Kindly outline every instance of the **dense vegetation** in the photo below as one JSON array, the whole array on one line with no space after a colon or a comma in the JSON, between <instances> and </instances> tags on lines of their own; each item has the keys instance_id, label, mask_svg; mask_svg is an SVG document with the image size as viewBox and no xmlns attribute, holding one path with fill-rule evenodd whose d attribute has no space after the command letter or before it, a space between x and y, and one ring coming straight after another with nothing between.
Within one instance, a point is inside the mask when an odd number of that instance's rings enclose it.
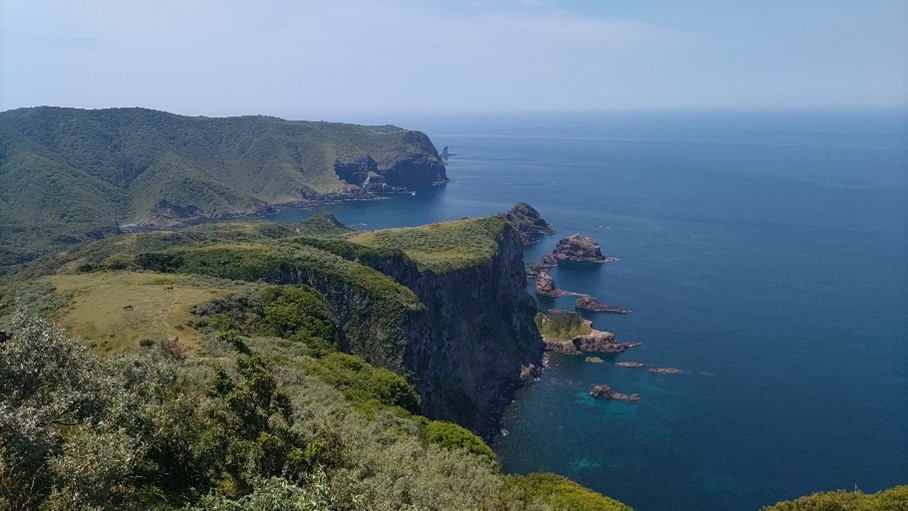
<instances>
[{"instance_id":1,"label":"dense vegetation","mask_svg":"<svg viewBox=\"0 0 908 511\"><path fill-rule=\"evenodd\" d=\"M309 342L268 337L241 337L229 330L207 336L201 357L186 357L178 343L158 341L102 361L45 321L19 312L11 324L16 336L0 346L0 507L7 509L230 509L357 510L438 509L535 510L558 509L623 510L627 507L555 476L507 477L499 475L495 457L480 439L457 425L412 416L415 395L402 378L349 355L325 350L330 341ZM302 307L287 320L287 311L267 306L260 328L293 325L291 337L314 339L324 330L325 303L319 304L310 318ZM318 300L304 287L278 298L273 288L265 288L262 300L281 305Z\"/></svg>"},{"instance_id":2,"label":"dense vegetation","mask_svg":"<svg viewBox=\"0 0 908 511\"><path fill-rule=\"evenodd\" d=\"M865 494L859 491L848 492L841 491L818 493L789 501L780 502L774 505L762 508L763 511L908 511L908 485L896 487L873 494Z\"/></svg>"},{"instance_id":3,"label":"dense vegetation","mask_svg":"<svg viewBox=\"0 0 908 511\"><path fill-rule=\"evenodd\" d=\"M335 162L371 156L380 172L408 161L407 178L431 181L445 176L434 146L424 134L390 126L370 127L336 123L291 121L259 116L228 118L187 117L139 108L92 110L40 107L0 112L0 269L7 269L56 248L117 233L123 224L145 224L165 225L189 218L257 212L267 205L309 198L347 186L335 172Z\"/></svg>"},{"instance_id":4,"label":"dense vegetation","mask_svg":"<svg viewBox=\"0 0 908 511\"><path fill-rule=\"evenodd\" d=\"M465 219L416 227L391 229L365 232L351 236L349 241L374 248L399 250L415 261L421 270L429 269L439 274L484 262L496 254L498 245L495 241L507 224L503 216L491 216L489 217Z\"/></svg>"}]
</instances>

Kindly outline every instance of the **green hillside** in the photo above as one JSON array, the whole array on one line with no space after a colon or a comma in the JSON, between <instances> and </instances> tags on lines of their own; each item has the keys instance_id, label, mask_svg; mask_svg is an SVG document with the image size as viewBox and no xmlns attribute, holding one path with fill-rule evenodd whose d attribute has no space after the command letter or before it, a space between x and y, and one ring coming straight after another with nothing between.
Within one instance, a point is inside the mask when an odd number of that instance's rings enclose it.
<instances>
[{"instance_id":1,"label":"green hillside","mask_svg":"<svg viewBox=\"0 0 908 511\"><path fill-rule=\"evenodd\" d=\"M3 416L0 431L0 509L80 509L495 510L630 510L627 506L549 473L526 477L501 475L497 458L481 438L457 424L422 417L419 389L404 378L402 325L425 307L410 289L363 263L380 261L409 268L418 263L398 247L364 245L347 240L353 233L330 215L318 215L293 225L256 221L207 224L169 232L132 233L87 243L44 257L0 282L0 328L14 335L0 346L0 409L14 411ZM473 265L494 254L491 244L504 228L500 217L457 222L389 236L441 267L458 239L475 250ZM39 317L37 312L65 327L65 333ZM465 264L462 252L452 254L452 263Z\"/></svg>"},{"instance_id":2,"label":"green hillside","mask_svg":"<svg viewBox=\"0 0 908 511\"><path fill-rule=\"evenodd\" d=\"M86 239L99 238L119 231L123 225L169 226L214 216L254 214L266 211L269 205L302 201L368 197L445 181L444 167L431 141L424 134L391 126L363 126L334 123L293 121L261 116L226 118L189 117L138 108L93 110L43 107L0 111L0 269L32 259L39 254Z\"/></svg>"}]
</instances>

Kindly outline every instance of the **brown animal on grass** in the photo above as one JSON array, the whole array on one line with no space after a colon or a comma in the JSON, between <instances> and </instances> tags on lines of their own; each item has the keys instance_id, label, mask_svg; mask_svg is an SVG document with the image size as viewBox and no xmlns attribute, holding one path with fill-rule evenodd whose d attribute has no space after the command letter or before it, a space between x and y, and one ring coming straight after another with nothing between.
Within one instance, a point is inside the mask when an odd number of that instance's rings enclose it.
<instances>
[{"instance_id":1,"label":"brown animal on grass","mask_svg":"<svg viewBox=\"0 0 908 511\"><path fill-rule=\"evenodd\" d=\"M125 311L131 311L134 309L132 305L130 304L131 305L126 305L122 307L122 310Z\"/></svg>"}]
</instances>

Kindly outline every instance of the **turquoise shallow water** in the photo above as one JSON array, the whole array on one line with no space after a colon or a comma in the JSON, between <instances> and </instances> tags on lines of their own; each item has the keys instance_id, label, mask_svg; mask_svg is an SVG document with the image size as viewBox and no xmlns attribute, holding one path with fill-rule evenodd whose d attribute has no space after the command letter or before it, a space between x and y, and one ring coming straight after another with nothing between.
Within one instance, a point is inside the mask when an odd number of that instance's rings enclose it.
<instances>
[{"instance_id":1,"label":"turquoise shallow water","mask_svg":"<svg viewBox=\"0 0 908 511\"><path fill-rule=\"evenodd\" d=\"M413 120L406 125L426 131L438 146L450 145L449 186L385 200L282 211L276 219L290 221L327 209L352 226L367 229L417 224L501 212L520 200L532 204L565 235L577 232L594 237L618 262L600 266L560 266L551 273L561 288L593 294L604 302L630 307L631 315L588 314L597 328L615 331L622 340L640 339L645 344L608 360L632 360L684 369L685 375L654 375L645 370L584 363L582 357L552 356L552 366L538 383L521 390L503 421L510 434L493 442L506 472L556 471L629 504L639 511L757 509L762 505L816 491L843 488L871 491L908 482L908 185L908 133L904 114L810 114L760 115L672 115L552 116ZM595 401L586 392L597 382L644 396L639 404ZM551 250L558 236L548 236L525 252L529 260ZM571 299L539 300L540 307L571 307Z\"/></svg>"}]
</instances>

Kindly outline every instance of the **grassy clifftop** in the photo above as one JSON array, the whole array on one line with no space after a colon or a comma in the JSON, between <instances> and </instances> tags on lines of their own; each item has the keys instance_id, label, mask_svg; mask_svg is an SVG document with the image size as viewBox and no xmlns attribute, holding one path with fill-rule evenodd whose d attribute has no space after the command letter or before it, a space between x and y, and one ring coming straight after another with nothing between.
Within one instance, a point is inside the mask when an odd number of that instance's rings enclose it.
<instances>
[{"instance_id":1,"label":"grassy clifftop","mask_svg":"<svg viewBox=\"0 0 908 511\"><path fill-rule=\"evenodd\" d=\"M224 118L188 117L139 108L95 110L41 107L0 112L0 266L20 263L50 249L114 233L124 224L166 225L195 218L261 212L267 205L321 197L339 191L366 193L359 182L353 184L340 178L335 166L342 164L361 180L371 171L374 192L384 182L397 186L421 185L445 179L444 168L432 143L424 134L391 126L363 126L336 123L293 121L259 116Z\"/></svg>"},{"instance_id":2,"label":"grassy clifftop","mask_svg":"<svg viewBox=\"0 0 908 511\"><path fill-rule=\"evenodd\" d=\"M496 254L498 247L496 239L503 231L507 224L502 215L480 218L470 218L409 228L399 228L365 232L352 235L347 239L358 244L379 249L391 249L401 251L414 261L421 270L430 270L437 273L443 273L488 261Z\"/></svg>"}]
</instances>

